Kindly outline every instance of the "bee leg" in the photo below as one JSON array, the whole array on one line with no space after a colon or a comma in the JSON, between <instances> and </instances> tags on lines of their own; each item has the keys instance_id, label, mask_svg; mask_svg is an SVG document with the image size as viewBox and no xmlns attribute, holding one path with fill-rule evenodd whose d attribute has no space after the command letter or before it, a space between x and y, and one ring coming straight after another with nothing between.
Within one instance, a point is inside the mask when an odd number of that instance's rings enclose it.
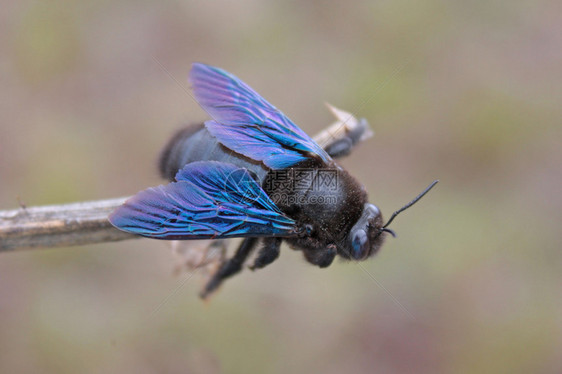
<instances>
[{"instance_id":1,"label":"bee leg","mask_svg":"<svg viewBox=\"0 0 562 374\"><path fill-rule=\"evenodd\" d=\"M330 266L334 259L337 253L336 246L333 244L329 244L326 248L320 249L314 249L304 250L304 254L307 261L314 265L321 267L319 268L324 268Z\"/></svg>"},{"instance_id":2,"label":"bee leg","mask_svg":"<svg viewBox=\"0 0 562 374\"><path fill-rule=\"evenodd\" d=\"M224 262L217 272L216 272L200 294L200 298L205 298L219 287L223 281L225 279L237 273L241 270L244 263L249 254L252 252L256 245L258 240L257 238L245 238L237 250L233 257Z\"/></svg>"},{"instance_id":3,"label":"bee leg","mask_svg":"<svg viewBox=\"0 0 562 374\"><path fill-rule=\"evenodd\" d=\"M282 240L281 238L277 238L268 238L263 240L264 245L259 251L257 256L253 264L250 268L252 270L260 269L270 264L275 261L278 257L280 253L280 247Z\"/></svg>"},{"instance_id":4,"label":"bee leg","mask_svg":"<svg viewBox=\"0 0 562 374\"><path fill-rule=\"evenodd\" d=\"M350 139L346 137L347 138L342 138L335 141L329 144L324 148L327 153L333 158L338 158L346 156L350 154L353 147L353 143Z\"/></svg>"},{"instance_id":5,"label":"bee leg","mask_svg":"<svg viewBox=\"0 0 562 374\"><path fill-rule=\"evenodd\" d=\"M323 149L333 158L338 158L346 156L350 154L353 148L361 139L368 127L366 123L360 122L360 124L355 128L347 133L345 137L336 140L331 143L327 144Z\"/></svg>"}]
</instances>

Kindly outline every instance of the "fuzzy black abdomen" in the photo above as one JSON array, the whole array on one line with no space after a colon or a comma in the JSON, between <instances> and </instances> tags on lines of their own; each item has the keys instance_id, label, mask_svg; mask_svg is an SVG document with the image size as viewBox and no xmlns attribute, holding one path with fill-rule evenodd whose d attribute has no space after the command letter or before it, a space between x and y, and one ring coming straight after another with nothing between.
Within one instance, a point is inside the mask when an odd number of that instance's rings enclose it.
<instances>
[{"instance_id":1,"label":"fuzzy black abdomen","mask_svg":"<svg viewBox=\"0 0 562 374\"><path fill-rule=\"evenodd\" d=\"M183 168L186 164L197 161L216 161L230 163L249 170L253 173L261 183L265 177L269 169L260 162L252 160L229 149L218 142L206 129L203 123L187 126L174 134L162 151L160 156L158 165L161 176L166 179L173 181L178 171Z\"/></svg>"}]
</instances>

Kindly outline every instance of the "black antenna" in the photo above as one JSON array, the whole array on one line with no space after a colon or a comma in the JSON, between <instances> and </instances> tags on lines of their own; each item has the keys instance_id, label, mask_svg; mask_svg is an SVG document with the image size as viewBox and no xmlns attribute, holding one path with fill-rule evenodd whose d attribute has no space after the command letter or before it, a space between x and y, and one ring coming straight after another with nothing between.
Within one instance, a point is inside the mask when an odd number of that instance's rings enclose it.
<instances>
[{"instance_id":1,"label":"black antenna","mask_svg":"<svg viewBox=\"0 0 562 374\"><path fill-rule=\"evenodd\" d=\"M439 182L439 180L435 180L421 193L415 198L410 202L398 210L393 213L391 217L387 222L382 228L381 232L386 231L390 233L394 236L395 236L394 232L390 229L386 229L395 218L398 214L409 208L422 198L425 195Z\"/></svg>"}]
</instances>

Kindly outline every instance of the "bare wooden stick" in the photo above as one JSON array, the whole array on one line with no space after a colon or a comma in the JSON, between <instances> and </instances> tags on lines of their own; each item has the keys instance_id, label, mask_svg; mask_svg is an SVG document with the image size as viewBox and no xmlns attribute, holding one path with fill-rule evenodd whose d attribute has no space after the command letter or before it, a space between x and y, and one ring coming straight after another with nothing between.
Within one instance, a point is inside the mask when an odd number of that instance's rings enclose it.
<instances>
[{"instance_id":1,"label":"bare wooden stick","mask_svg":"<svg viewBox=\"0 0 562 374\"><path fill-rule=\"evenodd\" d=\"M90 244L138 238L138 236L120 231L112 226L108 220L108 215L128 198L117 198L115 199L103 200L37 207L22 207L16 210L0 211L0 252L24 249L32 249ZM345 137L347 132L352 131L358 124L358 120L349 113L341 111L335 114L337 121L318 134L314 138L321 146L325 146L329 139L337 139ZM371 134L368 128L366 134L361 140L365 139Z\"/></svg>"},{"instance_id":2,"label":"bare wooden stick","mask_svg":"<svg viewBox=\"0 0 562 374\"><path fill-rule=\"evenodd\" d=\"M74 245L79 245L121 240L134 238L134 235L115 229L108 221L108 215L126 200L126 198L94 201L26 208L24 207L14 210L0 211L0 251L6 251L27 248L43 248Z\"/></svg>"}]
</instances>

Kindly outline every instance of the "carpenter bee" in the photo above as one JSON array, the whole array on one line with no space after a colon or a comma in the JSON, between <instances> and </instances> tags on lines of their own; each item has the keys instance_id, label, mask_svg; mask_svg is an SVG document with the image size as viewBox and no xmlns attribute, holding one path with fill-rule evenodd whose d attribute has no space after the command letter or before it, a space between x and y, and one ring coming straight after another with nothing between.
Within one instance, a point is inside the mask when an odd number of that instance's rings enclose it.
<instances>
[{"instance_id":1,"label":"carpenter bee","mask_svg":"<svg viewBox=\"0 0 562 374\"><path fill-rule=\"evenodd\" d=\"M416 202L435 185L436 181L411 202L396 212L385 225L379 208L368 202L366 189L333 159L348 154L366 129L366 124L322 148L287 117L238 78L219 68L196 63L192 67L189 79L196 100L212 119L204 123L186 128L172 138L162 153L159 165L161 173L171 183L142 191L128 200L110 215L110 222L118 229L151 238L172 240L244 238L235 254L225 262L207 284L201 296L205 297L215 290L224 279L240 271L249 253L259 248L251 269L263 268L278 258L282 241L286 242L293 248L302 251L307 262L322 268L329 266L337 255L345 259L359 261L367 259L377 253L387 236L395 234L388 226L395 216Z\"/></svg>"}]
</instances>

